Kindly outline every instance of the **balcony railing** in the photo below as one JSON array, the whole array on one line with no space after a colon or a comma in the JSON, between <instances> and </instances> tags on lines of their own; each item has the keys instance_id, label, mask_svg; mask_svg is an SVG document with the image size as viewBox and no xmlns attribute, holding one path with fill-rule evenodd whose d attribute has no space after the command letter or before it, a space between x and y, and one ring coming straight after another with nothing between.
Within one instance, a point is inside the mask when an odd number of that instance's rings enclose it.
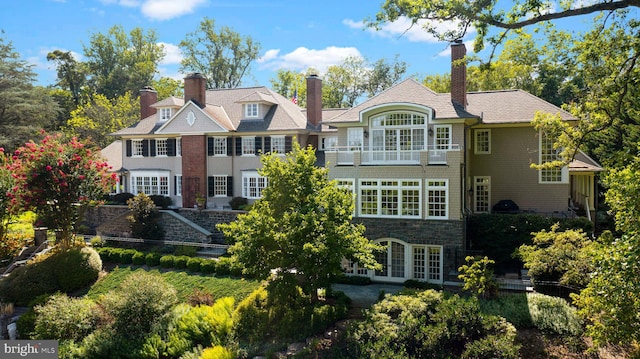
<instances>
[{"instance_id":1,"label":"balcony railing","mask_svg":"<svg viewBox=\"0 0 640 359\"><path fill-rule=\"evenodd\" d=\"M414 164L421 164L422 158L422 154L426 152L426 162L431 165L436 164L447 164L447 152L460 151L460 145L454 144L446 148L431 146L425 146L425 148L416 150L397 150L393 151L379 150L364 150L351 147L346 147L336 146L327 152L336 153L337 157L336 161L338 165L352 165L356 164L369 165L391 165Z\"/></svg>"}]
</instances>

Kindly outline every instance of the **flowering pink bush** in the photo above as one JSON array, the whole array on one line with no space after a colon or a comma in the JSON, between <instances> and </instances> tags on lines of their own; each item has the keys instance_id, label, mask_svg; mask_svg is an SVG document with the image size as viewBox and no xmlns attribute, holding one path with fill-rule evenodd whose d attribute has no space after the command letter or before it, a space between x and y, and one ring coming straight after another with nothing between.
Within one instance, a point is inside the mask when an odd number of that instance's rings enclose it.
<instances>
[{"instance_id":1,"label":"flowering pink bush","mask_svg":"<svg viewBox=\"0 0 640 359\"><path fill-rule=\"evenodd\" d=\"M5 166L13 178L13 186L7 194L10 207L22 210L32 210L38 215L38 219L50 228L61 231L63 242L70 243L72 230L80 207L94 205L117 181L116 173L108 173L109 165L99 158L99 153L89 141L80 141L74 137L67 142L61 134L51 135L43 133L44 137L38 144L32 141L15 151Z\"/></svg>"}]
</instances>

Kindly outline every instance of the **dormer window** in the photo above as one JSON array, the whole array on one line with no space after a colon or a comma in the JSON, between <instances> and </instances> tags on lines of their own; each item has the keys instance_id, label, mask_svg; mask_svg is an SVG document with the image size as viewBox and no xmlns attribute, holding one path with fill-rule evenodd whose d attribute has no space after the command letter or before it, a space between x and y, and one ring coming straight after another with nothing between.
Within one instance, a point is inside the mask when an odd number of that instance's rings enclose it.
<instances>
[{"instance_id":1,"label":"dormer window","mask_svg":"<svg viewBox=\"0 0 640 359\"><path fill-rule=\"evenodd\" d=\"M163 122L169 120L172 114L171 108L160 108L159 117L160 115L160 121Z\"/></svg>"},{"instance_id":2,"label":"dormer window","mask_svg":"<svg viewBox=\"0 0 640 359\"><path fill-rule=\"evenodd\" d=\"M258 116L258 104L256 103L249 103L245 105L245 117L250 118L257 118Z\"/></svg>"}]
</instances>

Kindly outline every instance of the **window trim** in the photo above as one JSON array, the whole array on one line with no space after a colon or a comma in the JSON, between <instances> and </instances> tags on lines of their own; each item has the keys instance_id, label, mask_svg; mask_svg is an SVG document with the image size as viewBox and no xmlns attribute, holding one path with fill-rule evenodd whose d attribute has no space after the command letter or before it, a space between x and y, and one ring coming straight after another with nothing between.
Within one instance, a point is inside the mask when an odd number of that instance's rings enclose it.
<instances>
[{"instance_id":1,"label":"window trim","mask_svg":"<svg viewBox=\"0 0 640 359\"><path fill-rule=\"evenodd\" d=\"M158 112L159 118L159 122L165 122L169 120L171 118L172 114L172 108L170 107L161 107Z\"/></svg>"},{"instance_id":2,"label":"window trim","mask_svg":"<svg viewBox=\"0 0 640 359\"><path fill-rule=\"evenodd\" d=\"M262 197L262 192L268 185L268 181L267 177L260 176L257 171L246 171L242 173L242 197L249 199L258 199ZM252 178L257 180L255 182L256 186L256 196L251 196L250 183ZM261 181L264 186L259 187Z\"/></svg>"},{"instance_id":3,"label":"window trim","mask_svg":"<svg viewBox=\"0 0 640 359\"><path fill-rule=\"evenodd\" d=\"M490 213L492 208L491 207L491 176L473 176L473 205L474 213ZM478 210L478 180L484 180L488 180L487 184L487 211L482 210Z\"/></svg>"},{"instance_id":4,"label":"window trim","mask_svg":"<svg viewBox=\"0 0 640 359\"><path fill-rule=\"evenodd\" d=\"M568 166L563 166L562 168L538 169L538 180L539 184L565 184L569 183L569 179ZM548 159L552 161L560 159L558 154L559 150L553 149L553 141L550 140L541 129L539 132L539 160L538 164L544 163ZM545 180L549 175L546 174L550 171L559 171L559 180ZM545 144L551 144L550 154L545 152L550 150Z\"/></svg>"},{"instance_id":5,"label":"window trim","mask_svg":"<svg viewBox=\"0 0 640 359\"><path fill-rule=\"evenodd\" d=\"M224 197L228 197L228 192L227 194L228 186L227 182L229 177L228 175L213 175L214 181L214 186L213 197L218 197L216 198ZM224 194L220 194L218 191L220 186L220 182L223 182L224 184L223 188Z\"/></svg>"},{"instance_id":6,"label":"window trim","mask_svg":"<svg viewBox=\"0 0 640 359\"><path fill-rule=\"evenodd\" d=\"M323 137L322 136L320 146L321 144L320 150L327 151L329 151L338 146L339 140L338 141L338 136L326 136L328 137Z\"/></svg>"},{"instance_id":7,"label":"window trim","mask_svg":"<svg viewBox=\"0 0 640 359\"><path fill-rule=\"evenodd\" d=\"M364 127L351 127L347 129L347 146L350 151L359 151L364 149Z\"/></svg>"},{"instance_id":8,"label":"window trim","mask_svg":"<svg viewBox=\"0 0 640 359\"><path fill-rule=\"evenodd\" d=\"M227 157L228 155L228 150L227 148L228 144L227 137L218 136L214 136L213 139L213 156L216 157ZM223 149L222 153L218 153L218 149ZM222 143L222 146L218 147L219 144Z\"/></svg>"},{"instance_id":9,"label":"window trim","mask_svg":"<svg viewBox=\"0 0 640 359\"><path fill-rule=\"evenodd\" d=\"M242 136L241 139L241 149L242 151L241 156L255 156L256 154L255 148L256 146L256 137L254 136ZM246 148L250 148L250 152L245 152L245 141L249 141L250 140L251 141L251 145Z\"/></svg>"},{"instance_id":10,"label":"window trim","mask_svg":"<svg viewBox=\"0 0 640 359\"><path fill-rule=\"evenodd\" d=\"M245 117L248 118L258 118L259 116L259 107L258 103L249 103L245 104Z\"/></svg>"},{"instance_id":11,"label":"window trim","mask_svg":"<svg viewBox=\"0 0 640 359\"><path fill-rule=\"evenodd\" d=\"M444 280L443 271L443 246L439 245L432 245L424 244L426 245L419 244L421 245L411 245L411 250L410 254L411 258L411 278L417 280L427 282L427 283L442 284ZM424 263L420 266L424 271L424 278L416 278L416 268L418 268L416 264L416 250L418 249L424 250ZM437 249L439 256L437 274L439 278L435 279L430 278L435 272L431 271L430 255L432 249Z\"/></svg>"},{"instance_id":12,"label":"window trim","mask_svg":"<svg viewBox=\"0 0 640 359\"><path fill-rule=\"evenodd\" d=\"M148 195L153 195L155 194L165 196L170 196L171 190L170 171L154 171L141 170L137 171L131 171L129 176L129 180L131 191L131 193L141 193L139 187L153 187L157 187L157 191L151 190L150 193L142 192ZM149 184L144 184L144 183L140 186L136 183L136 178L145 178L149 178ZM163 182L162 178L164 178L166 182L166 191L163 190ZM156 184L154 186L152 178L156 178Z\"/></svg>"},{"instance_id":13,"label":"window trim","mask_svg":"<svg viewBox=\"0 0 640 359\"><path fill-rule=\"evenodd\" d=\"M175 195L178 196L182 196L182 174L176 174L175 176L176 180L175 187L176 185L175 191Z\"/></svg>"},{"instance_id":14,"label":"window trim","mask_svg":"<svg viewBox=\"0 0 640 359\"><path fill-rule=\"evenodd\" d=\"M491 154L491 147L492 149L491 142L492 138L491 137L491 129L476 129L474 132L474 154L483 155L487 154ZM481 149L478 145L482 142L479 140L479 136L484 133L486 133L487 138L486 142L487 149L485 150Z\"/></svg>"},{"instance_id":15,"label":"window trim","mask_svg":"<svg viewBox=\"0 0 640 359\"><path fill-rule=\"evenodd\" d=\"M270 136L270 147L269 151L272 153L276 153L279 155L285 155L286 148L286 144L285 135L277 135L275 136ZM276 139L281 141L281 151L277 150L279 149L274 148L274 144L278 141L273 141Z\"/></svg>"},{"instance_id":16,"label":"window trim","mask_svg":"<svg viewBox=\"0 0 640 359\"><path fill-rule=\"evenodd\" d=\"M433 129L434 133L433 138L433 148L436 150L451 150L452 146L452 126L450 125L433 125ZM439 137L438 129L447 129L447 143L446 148L442 145L438 143Z\"/></svg>"},{"instance_id":17,"label":"window trim","mask_svg":"<svg viewBox=\"0 0 640 359\"><path fill-rule=\"evenodd\" d=\"M394 218L421 219L423 215L423 196L422 179L377 179L365 178L358 181L357 201L356 203L358 216L364 218ZM418 212L416 215L402 215L404 203L403 200L403 190L418 190L417 198ZM382 192L385 190L396 190L396 206L395 210L398 214L383 214L383 196ZM373 214L363 213L363 197L362 190L376 190L375 210L377 214ZM382 182L397 182L397 186L383 186ZM409 186L403 185L403 182L417 182L416 186ZM376 184L363 184L363 182L376 182Z\"/></svg>"},{"instance_id":18,"label":"window trim","mask_svg":"<svg viewBox=\"0 0 640 359\"><path fill-rule=\"evenodd\" d=\"M144 139L131 139L131 157L144 157Z\"/></svg>"},{"instance_id":19,"label":"window trim","mask_svg":"<svg viewBox=\"0 0 640 359\"><path fill-rule=\"evenodd\" d=\"M449 219L449 208L450 210L449 202L450 198L449 189L449 179L425 179L425 203L426 201L425 217L426 219L439 220L445 220ZM444 212L445 212L444 216L434 216L430 215L430 208L431 203L429 193L430 190L444 190ZM444 182L444 186L434 186L430 185L430 182Z\"/></svg>"},{"instance_id":20,"label":"window trim","mask_svg":"<svg viewBox=\"0 0 640 359\"><path fill-rule=\"evenodd\" d=\"M168 157L168 151L167 138L159 138L155 139L155 144L156 148L155 149L157 158L158 157ZM161 154L160 151L160 144L163 143L164 143L164 154Z\"/></svg>"}]
</instances>

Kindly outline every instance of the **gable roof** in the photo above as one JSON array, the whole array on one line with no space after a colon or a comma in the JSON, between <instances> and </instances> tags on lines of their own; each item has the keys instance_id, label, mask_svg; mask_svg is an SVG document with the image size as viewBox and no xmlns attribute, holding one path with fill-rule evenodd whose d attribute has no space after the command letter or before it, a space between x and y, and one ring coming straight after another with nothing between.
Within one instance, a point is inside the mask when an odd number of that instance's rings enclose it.
<instances>
[{"instance_id":1,"label":"gable roof","mask_svg":"<svg viewBox=\"0 0 640 359\"><path fill-rule=\"evenodd\" d=\"M184 104L184 99L172 96L169 97L164 99L149 106L154 108L167 107L182 107Z\"/></svg>"},{"instance_id":2,"label":"gable roof","mask_svg":"<svg viewBox=\"0 0 640 359\"><path fill-rule=\"evenodd\" d=\"M540 98L522 90L502 90L499 91L471 92L467 94L467 110L481 117L483 123L487 124L516 123L529 123L534 117L536 112L540 111L553 114L559 114L563 120L568 121L577 120L574 116L558 107Z\"/></svg>"}]
</instances>

